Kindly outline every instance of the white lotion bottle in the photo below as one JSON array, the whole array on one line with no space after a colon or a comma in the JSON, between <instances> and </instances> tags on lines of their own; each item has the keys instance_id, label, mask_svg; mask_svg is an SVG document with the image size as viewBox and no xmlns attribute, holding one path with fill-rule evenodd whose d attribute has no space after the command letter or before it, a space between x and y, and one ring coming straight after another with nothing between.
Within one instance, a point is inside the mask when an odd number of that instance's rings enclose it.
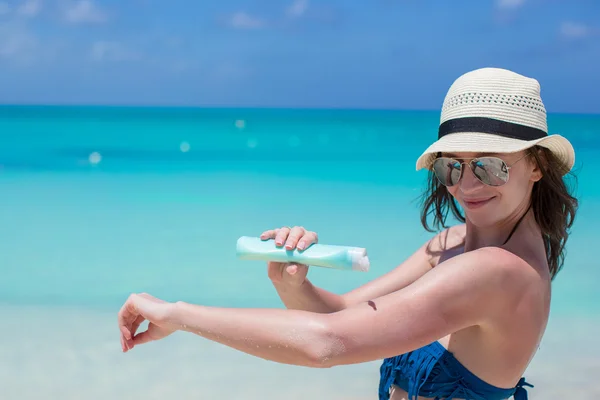
<instances>
[{"instance_id":1,"label":"white lotion bottle","mask_svg":"<svg viewBox=\"0 0 600 400\"><path fill-rule=\"evenodd\" d=\"M304 250L293 249L289 250L282 246L280 247L276 245L274 240L263 240L257 237L241 236L237 242L236 251L238 259L247 260L272 261L287 263L296 263L327 268L354 271L368 272L370 267L370 262L365 248L346 246L319 244L314 244Z\"/></svg>"}]
</instances>

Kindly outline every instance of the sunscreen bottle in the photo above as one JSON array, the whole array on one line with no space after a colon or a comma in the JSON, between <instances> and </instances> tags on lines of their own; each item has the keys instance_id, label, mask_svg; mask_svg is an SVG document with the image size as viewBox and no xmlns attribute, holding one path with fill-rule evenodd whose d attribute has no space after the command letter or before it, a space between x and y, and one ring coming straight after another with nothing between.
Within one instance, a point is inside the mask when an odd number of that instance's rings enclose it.
<instances>
[{"instance_id":1,"label":"sunscreen bottle","mask_svg":"<svg viewBox=\"0 0 600 400\"><path fill-rule=\"evenodd\" d=\"M297 249L289 250L283 246L277 247L274 240L263 240L257 237L241 236L237 242L236 252L238 258L244 260L250 260L273 261L287 263L297 263L306 265L345 270L349 270L367 272L370 267L370 262L365 248L345 246L318 244L314 244L306 249L301 251Z\"/></svg>"}]
</instances>

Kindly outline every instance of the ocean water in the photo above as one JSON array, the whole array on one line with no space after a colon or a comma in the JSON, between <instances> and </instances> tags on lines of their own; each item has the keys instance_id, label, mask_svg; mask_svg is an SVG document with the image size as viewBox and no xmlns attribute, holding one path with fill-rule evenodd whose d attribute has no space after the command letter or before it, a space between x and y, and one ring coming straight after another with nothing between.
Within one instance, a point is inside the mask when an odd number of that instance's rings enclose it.
<instances>
[{"instance_id":1,"label":"ocean water","mask_svg":"<svg viewBox=\"0 0 600 400\"><path fill-rule=\"evenodd\" d=\"M379 363L316 370L277 364L254 358L192 335L178 334L122 355L116 321L117 310L130 293L145 291L165 300L233 307L283 307L266 275L265 264L235 259L236 238L283 225L302 225L319 233L321 243L360 245L369 249L372 268L368 273L353 273L314 268L308 274L313 283L340 294L379 276L396 266L432 235L421 229L417 207L426 173L414 171L416 158L436 136L438 113L421 111L139 108L1 106L0 111L0 317L0 399L109 399L131 398L162 399L169 395L184 398L376 399ZM600 147L600 115L549 115L550 131L568 136L576 150L577 195L581 206L568 244L566 264L554 282L552 316L539 352L524 376L535 385L528 398L591 398L599 394L600 351L596 345L596 333L600 327L600 272L594 254L600 220L600 193L593 166Z\"/></svg>"}]
</instances>

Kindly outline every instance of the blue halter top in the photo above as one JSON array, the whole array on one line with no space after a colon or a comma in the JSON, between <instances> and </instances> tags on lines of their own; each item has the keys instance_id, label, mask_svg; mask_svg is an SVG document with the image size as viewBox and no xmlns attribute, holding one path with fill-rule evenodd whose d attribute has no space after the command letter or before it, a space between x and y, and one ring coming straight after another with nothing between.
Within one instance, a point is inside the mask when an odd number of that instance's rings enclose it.
<instances>
[{"instance_id":1,"label":"blue halter top","mask_svg":"<svg viewBox=\"0 0 600 400\"><path fill-rule=\"evenodd\" d=\"M472 373L464 366L443 346L437 341L413 351L405 354L385 359L380 368L379 400L389 400L390 396L389 390L393 383L407 392L409 400L413 400L420 396L436 399L497 400L507 399L514 395L514 400L527 400L527 392L524 386L534 387L522 378L514 388L499 388L484 381Z\"/></svg>"}]
</instances>

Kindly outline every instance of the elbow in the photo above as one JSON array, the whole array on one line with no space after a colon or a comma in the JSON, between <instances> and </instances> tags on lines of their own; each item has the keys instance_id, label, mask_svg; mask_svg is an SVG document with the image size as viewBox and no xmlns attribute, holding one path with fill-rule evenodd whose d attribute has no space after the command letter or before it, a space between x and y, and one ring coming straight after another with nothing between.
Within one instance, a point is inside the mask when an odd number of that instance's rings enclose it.
<instances>
[{"instance_id":1,"label":"elbow","mask_svg":"<svg viewBox=\"0 0 600 400\"><path fill-rule=\"evenodd\" d=\"M321 323L314 323L312 329L311 339L305 341L306 344L305 353L306 366L313 368L330 368L341 364L341 359L346 353L346 347L345 342L342 337L333 330L330 325Z\"/></svg>"}]
</instances>

